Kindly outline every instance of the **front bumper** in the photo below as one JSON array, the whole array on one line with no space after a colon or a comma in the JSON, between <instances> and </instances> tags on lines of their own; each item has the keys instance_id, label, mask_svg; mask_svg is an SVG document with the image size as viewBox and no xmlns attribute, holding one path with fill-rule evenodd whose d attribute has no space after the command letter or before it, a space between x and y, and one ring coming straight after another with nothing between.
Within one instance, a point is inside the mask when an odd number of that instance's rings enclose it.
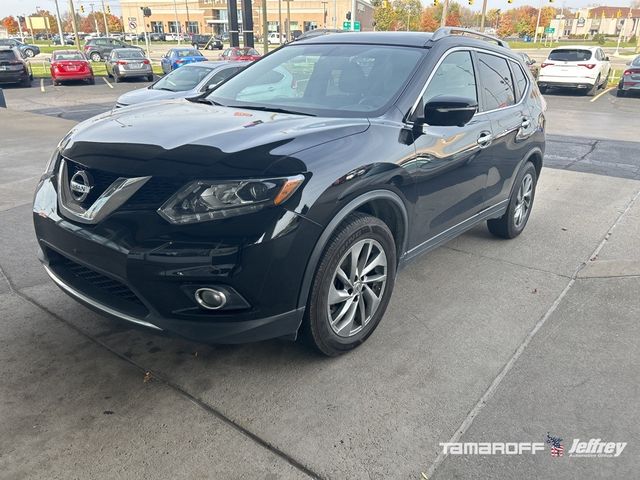
<instances>
[{"instance_id":1,"label":"front bumper","mask_svg":"<svg viewBox=\"0 0 640 480\"><path fill-rule=\"evenodd\" d=\"M156 330L161 330L197 341L221 343L240 343L279 337L295 338L304 313L297 303L302 279L311 250L321 232L320 226L286 210L270 209L254 214L263 218L246 219L241 217L178 228L170 225L154 211L136 211L118 212L96 225L80 225L58 214L56 185L52 178L46 178L39 184L34 201L33 217L38 242L41 249L40 258L48 274L61 289L81 303L102 314ZM247 301L248 307L212 311L201 308L194 299L193 292L202 287L230 289Z\"/></svg>"}]
</instances>

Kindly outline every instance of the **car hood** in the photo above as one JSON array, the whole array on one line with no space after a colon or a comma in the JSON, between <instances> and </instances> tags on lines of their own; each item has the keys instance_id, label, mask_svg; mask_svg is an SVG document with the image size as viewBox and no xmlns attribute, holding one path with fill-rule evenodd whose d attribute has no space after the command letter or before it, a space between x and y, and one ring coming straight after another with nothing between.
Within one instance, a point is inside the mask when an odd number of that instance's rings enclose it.
<instances>
[{"instance_id":1,"label":"car hood","mask_svg":"<svg viewBox=\"0 0 640 480\"><path fill-rule=\"evenodd\" d=\"M156 90L149 88L142 88L125 93L118 98L117 103L123 105L132 105L157 100L161 100L185 98L186 96L193 95L193 90L175 92L164 90Z\"/></svg>"},{"instance_id":2,"label":"car hood","mask_svg":"<svg viewBox=\"0 0 640 480\"><path fill-rule=\"evenodd\" d=\"M322 118L215 106L183 100L174 100L148 103L112 111L90 119L76 126L61 143L62 155L89 168L95 168L125 176L155 176L189 178L225 178L270 175L286 175L307 172L307 165L295 155L311 147L365 131L369 126L368 119Z\"/></svg>"}]
</instances>

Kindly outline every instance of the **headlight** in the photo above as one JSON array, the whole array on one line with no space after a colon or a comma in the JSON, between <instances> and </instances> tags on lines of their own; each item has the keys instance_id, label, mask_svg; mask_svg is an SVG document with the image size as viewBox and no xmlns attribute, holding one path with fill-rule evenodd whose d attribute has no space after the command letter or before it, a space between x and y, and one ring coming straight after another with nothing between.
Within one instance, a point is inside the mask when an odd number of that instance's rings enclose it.
<instances>
[{"instance_id":1,"label":"headlight","mask_svg":"<svg viewBox=\"0 0 640 480\"><path fill-rule=\"evenodd\" d=\"M187 224L219 219L255 212L263 208L281 204L293 195L304 180L304 176L298 175L290 177L269 179L252 179L232 181L195 181L187 185L171 197L157 212L170 223L177 224Z\"/></svg>"}]
</instances>

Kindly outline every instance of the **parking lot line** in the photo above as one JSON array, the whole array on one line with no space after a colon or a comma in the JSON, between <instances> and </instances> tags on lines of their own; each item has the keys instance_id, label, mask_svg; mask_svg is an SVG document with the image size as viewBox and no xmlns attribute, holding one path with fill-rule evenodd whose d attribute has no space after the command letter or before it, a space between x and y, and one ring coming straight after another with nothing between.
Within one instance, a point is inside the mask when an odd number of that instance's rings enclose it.
<instances>
[{"instance_id":1,"label":"parking lot line","mask_svg":"<svg viewBox=\"0 0 640 480\"><path fill-rule=\"evenodd\" d=\"M112 84L104 77L102 77L103 81L111 88L113 89L114 88Z\"/></svg>"},{"instance_id":2,"label":"parking lot line","mask_svg":"<svg viewBox=\"0 0 640 480\"><path fill-rule=\"evenodd\" d=\"M617 87L609 87L602 92L591 99L590 102L594 102L602 96Z\"/></svg>"},{"instance_id":3,"label":"parking lot line","mask_svg":"<svg viewBox=\"0 0 640 480\"><path fill-rule=\"evenodd\" d=\"M40 87L41 92L44 93L45 93L44 80L45 79L41 78Z\"/></svg>"}]
</instances>

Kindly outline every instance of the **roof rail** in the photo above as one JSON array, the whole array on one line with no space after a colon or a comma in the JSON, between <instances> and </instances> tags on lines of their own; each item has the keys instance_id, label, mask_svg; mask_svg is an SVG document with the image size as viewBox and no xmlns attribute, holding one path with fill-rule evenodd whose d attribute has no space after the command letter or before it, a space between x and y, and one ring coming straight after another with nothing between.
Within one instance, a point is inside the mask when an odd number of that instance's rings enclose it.
<instances>
[{"instance_id":1,"label":"roof rail","mask_svg":"<svg viewBox=\"0 0 640 480\"><path fill-rule=\"evenodd\" d=\"M482 40L493 42L497 43L500 47L509 48L508 43L496 37L473 30L459 27L441 27L436 30L429 41L435 42L447 36L456 35L476 37Z\"/></svg>"}]
</instances>

